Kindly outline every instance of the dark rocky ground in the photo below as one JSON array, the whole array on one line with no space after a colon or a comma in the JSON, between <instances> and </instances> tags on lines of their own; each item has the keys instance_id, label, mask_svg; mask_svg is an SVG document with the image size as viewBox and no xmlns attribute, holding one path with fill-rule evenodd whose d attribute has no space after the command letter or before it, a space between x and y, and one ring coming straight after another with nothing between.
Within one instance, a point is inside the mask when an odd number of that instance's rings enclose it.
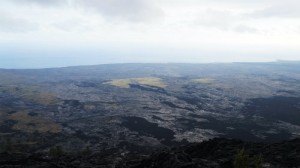
<instances>
[{"instance_id":1,"label":"dark rocky ground","mask_svg":"<svg viewBox=\"0 0 300 168\"><path fill-rule=\"evenodd\" d=\"M29 167L35 168L39 167L50 168L54 167L61 168L66 168L70 167L79 168L97 167L102 168L109 168L113 167L120 168L229 168L233 167L238 151L244 149L246 155L253 159L248 162L250 167L255 167L255 162L258 157L262 159L259 163L259 167L282 168L300 167L300 139L271 144L245 142L238 140L218 138L200 143L195 143L184 145L178 147L168 148L156 151L150 154L143 154L141 153L131 154L124 157L117 157L108 151L100 153L78 153L76 154L66 153L53 156L43 153L30 154L18 153L0 153L0 167L6 168Z\"/></svg>"},{"instance_id":2,"label":"dark rocky ground","mask_svg":"<svg viewBox=\"0 0 300 168\"><path fill-rule=\"evenodd\" d=\"M140 161L153 152L180 146L209 140L216 137L234 139L240 139L246 142L273 143L300 138L300 62L274 62L272 63L242 63L220 64L119 64L45 69L19 70L0 69L0 153L8 151L12 154L2 154L2 162L13 163L12 156L16 158L16 164L24 163L22 159L28 160L27 164L35 163L55 166L60 164L75 165L83 165L93 167L97 165L107 166L120 165L132 166ZM59 146L63 152L70 154L56 159L45 156L52 150ZM196 156L179 154L178 157L186 158L187 163ZM177 164L176 155L166 154L167 158ZM203 165L207 159L208 163L214 163L208 158L202 158ZM238 145L243 143L236 141L227 141ZM82 155L88 149L92 154ZM160 160L158 152L153 158ZM220 161L212 160L218 164L224 166ZM140 163L148 167L147 161ZM229 153L228 157L232 157L235 153ZM235 147L231 144L230 148L235 151ZM224 146L220 151L226 151ZM219 140L218 144L226 140ZM268 159L270 155L263 156ZM273 163L271 159L266 161Z\"/></svg>"}]
</instances>

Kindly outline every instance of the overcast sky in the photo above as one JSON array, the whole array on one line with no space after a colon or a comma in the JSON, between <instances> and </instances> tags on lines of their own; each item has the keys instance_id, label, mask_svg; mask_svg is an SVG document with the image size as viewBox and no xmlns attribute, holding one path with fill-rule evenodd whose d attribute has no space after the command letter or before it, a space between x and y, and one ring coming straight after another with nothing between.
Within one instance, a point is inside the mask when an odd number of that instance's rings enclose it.
<instances>
[{"instance_id":1,"label":"overcast sky","mask_svg":"<svg viewBox=\"0 0 300 168\"><path fill-rule=\"evenodd\" d=\"M293 60L300 60L300 0L294 0L155 0L0 0L0 68L32 68L113 63L140 62L153 62L161 63L182 62L186 63L260 61Z\"/></svg>"}]
</instances>

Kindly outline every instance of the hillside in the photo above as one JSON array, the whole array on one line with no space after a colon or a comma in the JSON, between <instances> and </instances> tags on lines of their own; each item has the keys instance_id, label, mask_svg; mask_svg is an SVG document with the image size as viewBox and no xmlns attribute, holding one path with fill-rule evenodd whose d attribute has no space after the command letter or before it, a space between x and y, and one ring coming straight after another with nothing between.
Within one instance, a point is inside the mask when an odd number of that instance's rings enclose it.
<instances>
[{"instance_id":1,"label":"hillside","mask_svg":"<svg viewBox=\"0 0 300 168\"><path fill-rule=\"evenodd\" d=\"M116 159L137 154L148 154L161 149L175 147L192 143L198 143L216 138L238 139L249 142L274 143L299 138L300 134L300 65L296 63L285 63L276 62L272 63L241 63L219 64L120 64L56 68L48 69L16 70L0 69L0 152L23 153L30 155L38 153L46 154L57 148L66 153L76 153L88 150L92 153L106 153L110 158L106 161L107 166L113 163Z\"/></svg>"},{"instance_id":2,"label":"hillside","mask_svg":"<svg viewBox=\"0 0 300 168\"><path fill-rule=\"evenodd\" d=\"M117 157L108 152L101 152L91 153L87 152L75 153L62 153L54 155L42 153L43 154L13 153L0 153L0 167L4 168L9 167L13 168L18 167L41 167L46 168L50 167L65 168L69 167L78 168L86 168L90 167L109 168L115 167L120 168L203 168L233 168L235 162L242 163L247 163L246 165L250 167L261 166L259 167L278 168L299 167L300 151L300 139L271 144L245 142L238 140L235 140L218 138L200 143L194 143L172 148L165 149L156 151L151 154L136 153L126 156L121 156ZM237 153L244 149L244 155L237 155ZM249 158L247 162L245 158Z\"/></svg>"}]
</instances>

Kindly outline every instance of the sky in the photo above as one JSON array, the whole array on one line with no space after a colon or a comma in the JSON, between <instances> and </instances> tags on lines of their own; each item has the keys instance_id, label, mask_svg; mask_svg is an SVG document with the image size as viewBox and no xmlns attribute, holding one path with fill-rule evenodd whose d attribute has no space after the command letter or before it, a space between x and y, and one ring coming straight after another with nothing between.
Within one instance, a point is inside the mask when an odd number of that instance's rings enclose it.
<instances>
[{"instance_id":1,"label":"sky","mask_svg":"<svg viewBox=\"0 0 300 168\"><path fill-rule=\"evenodd\" d=\"M200 63L223 62L264 62L280 60L300 60L300 0L185 0L0 0L0 68L41 68L117 63Z\"/></svg>"}]
</instances>

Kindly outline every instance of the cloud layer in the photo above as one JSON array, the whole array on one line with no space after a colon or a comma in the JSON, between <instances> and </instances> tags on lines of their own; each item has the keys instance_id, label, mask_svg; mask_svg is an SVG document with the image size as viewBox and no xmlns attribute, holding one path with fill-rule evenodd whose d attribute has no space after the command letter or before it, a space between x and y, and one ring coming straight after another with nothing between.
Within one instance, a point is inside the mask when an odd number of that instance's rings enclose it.
<instances>
[{"instance_id":1,"label":"cloud layer","mask_svg":"<svg viewBox=\"0 0 300 168\"><path fill-rule=\"evenodd\" d=\"M267 7L261 10L258 10L252 13L252 16L257 17L275 17L292 18L300 18L300 1L294 1L291 3L290 3L283 1L283 3Z\"/></svg>"},{"instance_id":2,"label":"cloud layer","mask_svg":"<svg viewBox=\"0 0 300 168\"><path fill-rule=\"evenodd\" d=\"M230 54L239 56L243 60L263 60L293 58L300 56L299 48L300 34L300 1L296 0L227 0L146 0L2 0L0 4L0 44L5 44L13 48L16 44L27 48L28 53L35 50L47 50L51 56L51 50L68 51L72 48L78 48L82 50L82 57L86 56L88 50L100 51L103 46L111 48L108 55L120 55L115 46L121 46L123 53L127 53L127 58L121 60L153 60L145 56L135 57L129 55L143 55L142 48L148 48L146 52L158 56L157 60L173 59L168 55L174 55L174 60L185 60L178 55L179 51L194 51L185 53L192 55L189 61L195 57L196 61L207 60L215 60L219 57L223 60L232 60ZM286 50L286 55L279 57L277 53L284 53ZM259 56L249 56L260 52L264 52ZM208 55L204 60L203 54ZM224 56L217 56L222 52ZM165 52L155 52L160 50ZM117 56L113 60L118 60Z\"/></svg>"},{"instance_id":3,"label":"cloud layer","mask_svg":"<svg viewBox=\"0 0 300 168\"><path fill-rule=\"evenodd\" d=\"M0 12L0 32L23 32L34 31L38 29L38 24L30 21L26 19L22 18L19 18L8 15L6 13L2 12Z\"/></svg>"},{"instance_id":4,"label":"cloud layer","mask_svg":"<svg viewBox=\"0 0 300 168\"><path fill-rule=\"evenodd\" d=\"M31 4L44 6L46 7L47 6L52 6L65 5L69 2L66 0L10 0L17 5L33 5Z\"/></svg>"},{"instance_id":5,"label":"cloud layer","mask_svg":"<svg viewBox=\"0 0 300 168\"><path fill-rule=\"evenodd\" d=\"M93 10L101 15L105 17L108 17L108 19L117 19L121 21L123 20L128 21L138 22L147 21L151 20L156 19L163 15L163 13L161 9L149 0L109 0L111 1L103 0L76 0L72 2L79 8L82 7L87 9L85 10Z\"/></svg>"}]
</instances>

